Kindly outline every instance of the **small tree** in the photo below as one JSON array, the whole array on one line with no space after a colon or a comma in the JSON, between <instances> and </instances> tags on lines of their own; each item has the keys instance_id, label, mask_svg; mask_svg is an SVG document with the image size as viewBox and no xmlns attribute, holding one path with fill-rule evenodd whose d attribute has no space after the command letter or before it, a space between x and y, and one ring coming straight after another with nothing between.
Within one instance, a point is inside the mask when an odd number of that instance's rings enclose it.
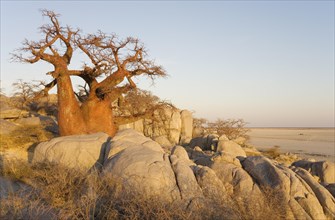
<instances>
[{"instance_id":1,"label":"small tree","mask_svg":"<svg viewBox=\"0 0 335 220\"><path fill-rule=\"evenodd\" d=\"M58 20L59 15L52 11L42 10L42 15L50 19L50 23L40 27L42 36L42 40L38 41L31 41L25 40L22 47L12 56L14 60L27 63L36 63L42 61L52 64L53 70L47 73L54 78L39 94L39 96L46 95L51 88L57 85L58 105L58 120L60 135L84 134L102 131L107 133L112 136L116 133L117 127L115 119L112 112L111 103L127 92L137 87L132 78L142 75L146 75L153 79L157 76L165 76L166 72L162 67L155 64L154 61L148 59L146 50L144 46L137 38L129 37L125 39L120 39L114 34L107 34L100 31L98 33L85 35L81 34L79 30L66 26L61 26ZM88 86L86 99L78 100L74 92L70 76L76 76L82 78ZM74 50L79 50L91 61L80 69L68 69L72 59ZM103 77L102 81L98 83L97 77Z\"/></svg>"},{"instance_id":2,"label":"small tree","mask_svg":"<svg viewBox=\"0 0 335 220\"><path fill-rule=\"evenodd\" d=\"M12 84L14 91L13 98L12 96L13 103L17 108L29 110L33 102L34 98L36 94L41 88L40 86L42 85L41 83L37 84L35 83L26 82L21 79L19 79L14 83Z\"/></svg>"},{"instance_id":3,"label":"small tree","mask_svg":"<svg viewBox=\"0 0 335 220\"><path fill-rule=\"evenodd\" d=\"M216 133L221 136L222 135L226 135L230 140L235 139L239 137L243 137L247 139L248 139L248 137L247 132L250 130L245 127L247 123L242 119L232 119L224 120L222 119L218 119L214 122L209 122L208 125L208 130L212 133Z\"/></svg>"}]
</instances>

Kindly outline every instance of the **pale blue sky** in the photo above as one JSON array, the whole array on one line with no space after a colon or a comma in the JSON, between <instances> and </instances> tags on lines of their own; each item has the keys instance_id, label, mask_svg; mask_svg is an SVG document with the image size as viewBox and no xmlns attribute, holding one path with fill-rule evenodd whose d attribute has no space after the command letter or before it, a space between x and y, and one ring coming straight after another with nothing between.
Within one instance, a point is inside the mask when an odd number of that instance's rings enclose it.
<instances>
[{"instance_id":1,"label":"pale blue sky","mask_svg":"<svg viewBox=\"0 0 335 220\"><path fill-rule=\"evenodd\" d=\"M144 78L140 79L139 87L149 90L163 99L169 100L177 106L195 111L195 116L213 120L217 118L242 118L252 126L293 126L297 127L310 126L334 126L334 1L159 1L51 1L1 1L1 83L7 93L11 92L10 85L17 79L31 80L42 79L51 79L44 75L53 68L49 65L39 64L32 65L9 62L9 53L19 47L24 38L39 40L38 27L49 20L41 16L39 9L46 8L61 14L60 20L62 24L81 28L85 34L99 30L110 33L115 32L121 37L132 36L140 38L149 50L150 57L165 67L169 74L169 78L156 80L154 87ZM81 65L79 61L74 61L73 67Z\"/></svg>"}]
</instances>

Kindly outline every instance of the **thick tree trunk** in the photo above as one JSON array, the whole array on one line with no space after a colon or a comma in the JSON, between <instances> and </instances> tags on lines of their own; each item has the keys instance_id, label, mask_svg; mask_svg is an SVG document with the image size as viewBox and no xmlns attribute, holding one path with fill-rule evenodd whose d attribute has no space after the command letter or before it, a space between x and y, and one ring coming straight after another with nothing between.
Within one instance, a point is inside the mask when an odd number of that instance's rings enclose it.
<instances>
[{"instance_id":1,"label":"thick tree trunk","mask_svg":"<svg viewBox=\"0 0 335 220\"><path fill-rule=\"evenodd\" d=\"M114 123L113 113L111 107L111 101L108 99L101 100L97 98L93 93L90 98L85 102L82 104L81 108L82 112L87 128L87 132L90 133L100 132L104 132L110 135L110 136L114 136L117 130L117 128L115 124Z\"/></svg>"},{"instance_id":2,"label":"thick tree trunk","mask_svg":"<svg viewBox=\"0 0 335 220\"><path fill-rule=\"evenodd\" d=\"M70 77L69 75L62 75L57 78L57 83L58 105L58 118L59 132L61 136L71 135L78 134L83 134L87 133L87 129L82 112L81 112L79 104L75 97Z\"/></svg>"},{"instance_id":3,"label":"thick tree trunk","mask_svg":"<svg viewBox=\"0 0 335 220\"><path fill-rule=\"evenodd\" d=\"M80 134L86 134L98 132L104 132L113 137L118 129L114 123L113 113L111 107L111 102L108 98L101 100L92 93L89 98L80 107L75 95L72 86L71 80L69 75L62 75L57 78L58 102L58 117L59 131L61 136Z\"/></svg>"}]
</instances>

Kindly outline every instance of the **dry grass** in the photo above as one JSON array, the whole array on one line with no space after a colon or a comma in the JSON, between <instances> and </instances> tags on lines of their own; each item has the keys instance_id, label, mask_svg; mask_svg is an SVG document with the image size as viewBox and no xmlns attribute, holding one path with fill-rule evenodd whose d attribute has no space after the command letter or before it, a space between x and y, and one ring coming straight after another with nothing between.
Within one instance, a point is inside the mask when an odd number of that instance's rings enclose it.
<instances>
[{"instance_id":1,"label":"dry grass","mask_svg":"<svg viewBox=\"0 0 335 220\"><path fill-rule=\"evenodd\" d=\"M282 193L271 188L262 188L262 195L258 195L254 197L250 197L250 195L245 195L238 200L233 200L238 208L239 219L268 219L275 220L286 219L287 203L283 197Z\"/></svg>"},{"instance_id":2,"label":"dry grass","mask_svg":"<svg viewBox=\"0 0 335 220\"><path fill-rule=\"evenodd\" d=\"M56 219L188 219L190 213L173 204L167 205L154 198L144 198L141 195L122 191L122 184L115 180L107 178L101 178L97 172L87 173L81 172L50 164L40 164L32 166L25 164L18 164L6 168L6 171L1 174L12 179L17 177L31 186L31 190L25 193L17 192L6 198L1 198L2 210L1 208L0 219L22 219L42 219L46 217ZM21 175L22 173L27 175Z\"/></svg>"},{"instance_id":3,"label":"dry grass","mask_svg":"<svg viewBox=\"0 0 335 220\"><path fill-rule=\"evenodd\" d=\"M294 162L300 160L301 158L296 155L292 153L287 152L285 153L281 152L280 147L281 146L275 146L271 148L266 150L261 151L263 155L271 159L276 161L281 164L283 164L287 166L289 166Z\"/></svg>"},{"instance_id":4,"label":"dry grass","mask_svg":"<svg viewBox=\"0 0 335 220\"><path fill-rule=\"evenodd\" d=\"M8 160L5 158L1 157L0 159L2 160L6 160L6 162L2 161L2 163L0 167L0 176L2 176L15 180L22 181L29 180L32 176L34 174L34 170L32 169L30 165L20 160Z\"/></svg>"},{"instance_id":5,"label":"dry grass","mask_svg":"<svg viewBox=\"0 0 335 220\"><path fill-rule=\"evenodd\" d=\"M260 152L264 153L262 154L265 156L271 159L274 159L280 156L281 155L280 146L275 146L271 148Z\"/></svg>"},{"instance_id":6,"label":"dry grass","mask_svg":"<svg viewBox=\"0 0 335 220\"><path fill-rule=\"evenodd\" d=\"M282 211L278 201L278 197L268 192L264 198L259 198L251 203L247 194L245 198L228 197L226 198L215 198L205 201L205 205L199 206L196 210L190 211L183 208L184 206L177 202L168 204L161 201L157 198L147 198L140 194L132 192L123 192L122 185L119 181L106 177L102 177L96 172L86 173L50 164L41 164L31 165L20 162L13 163L12 166L7 166L2 175L8 178L22 181L31 186L23 193L18 191L0 199L1 206L0 219L280 219Z\"/></svg>"},{"instance_id":7,"label":"dry grass","mask_svg":"<svg viewBox=\"0 0 335 220\"><path fill-rule=\"evenodd\" d=\"M2 150L13 148L26 148L35 143L39 142L46 141L54 137L54 135L50 132L46 131L42 126L22 126L8 134L4 134L0 135L0 143Z\"/></svg>"}]
</instances>

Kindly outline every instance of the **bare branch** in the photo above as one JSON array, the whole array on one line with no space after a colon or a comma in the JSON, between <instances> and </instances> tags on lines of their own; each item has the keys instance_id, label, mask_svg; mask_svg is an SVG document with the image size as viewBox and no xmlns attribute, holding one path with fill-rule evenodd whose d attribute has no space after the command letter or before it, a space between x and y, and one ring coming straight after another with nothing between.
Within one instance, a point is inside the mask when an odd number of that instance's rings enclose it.
<instances>
[{"instance_id":1,"label":"bare branch","mask_svg":"<svg viewBox=\"0 0 335 220\"><path fill-rule=\"evenodd\" d=\"M37 100L42 97L47 96L49 91L57 84L57 79L54 79L53 81L45 85L43 85L45 84L41 82L41 85L45 86L44 87L44 89L35 94L34 98L33 99L33 100Z\"/></svg>"},{"instance_id":2,"label":"bare branch","mask_svg":"<svg viewBox=\"0 0 335 220\"><path fill-rule=\"evenodd\" d=\"M43 9L42 15L49 18L50 22L40 27L40 30L44 37L44 40L38 41L25 41L22 48L19 49L17 53L13 54L12 59L17 61L33 63L43 60L53 64L55 69L49 72L56 80L61 74L81 77L88 85L91 90L100 98L111 97L112 100L125 90L136 88L136 84L131 78L135 76L145 75L153 80L159 76L166 76L166 72L163 68L147 58L147 52L143 44L137 38L129 37L121 39L115 34L107 34L99 31L95 34L82 35L78 29L74 30L68 26L62 26L58 20L59 15L52 11ZM70 63L75 49L79 50L90 60L90 64L85 64L83 68L76 70L69 70L68 66ZM105 79L98 83L97 77L105 75ZM126 80L130 83L124 86L118 86ZM64 55L60 53L64 51Z\"/></svg>"}]
</instances>

